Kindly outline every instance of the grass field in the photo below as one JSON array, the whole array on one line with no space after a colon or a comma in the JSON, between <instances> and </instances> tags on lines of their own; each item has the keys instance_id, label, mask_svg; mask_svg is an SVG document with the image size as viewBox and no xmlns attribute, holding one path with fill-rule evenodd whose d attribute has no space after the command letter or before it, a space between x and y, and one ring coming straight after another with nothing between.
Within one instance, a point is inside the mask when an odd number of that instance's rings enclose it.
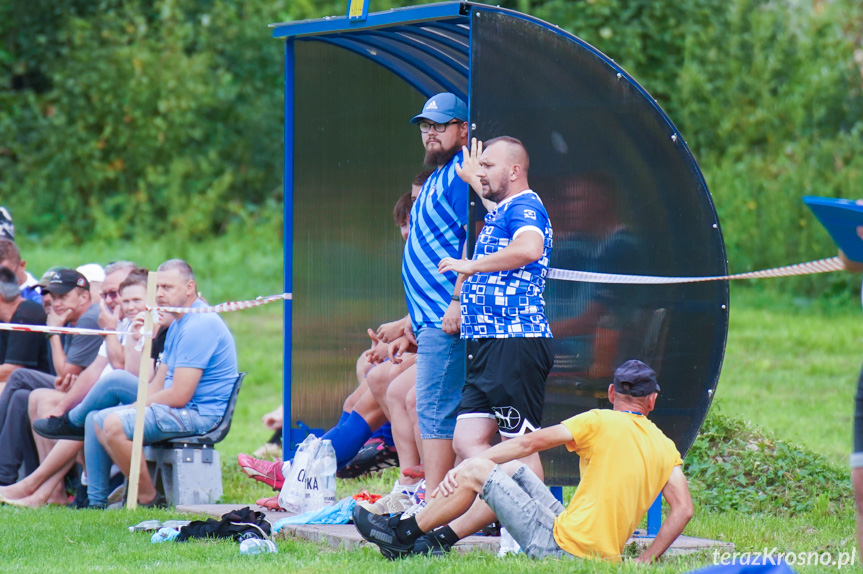
<instances>
[{"instance_id":1,"label":"grass field","mask_svg":"<svg viewBox=\"0 0 863 574\"><path fill-rule=\"evenodd\" d=\"M845 461L850 448L852 401L863 348L863 326L859 302L855 298L806 300L764 292L753 286L733 286L731 302L731 325L723 370L709 422L687 461L697 507L686 534L734 542L738 551L754 550L850 552L854 545L854 518ZM619 566L588 563L531 562L517 556L502 561L482 554L388 563L375 551L335 552L310 543L280 541L278 556L240 557L235 544L221 542L151 545L147 535L127 533L126 527L147 518L174 518L172 511L75 511L59 508L28 510L0 507L0 569L5 572L130 571L188 572L195 571L315 572L326 571L371 572L498 572L503 569L533 572L643 572L630 563ZM40 270L50 265L131 258L151 267L169 256L184 256L197 268L200 287L212 303L280 292L281 252L260 239L259 248L249 253L236 247L236 236L204 244L177 247L160 241L144 246L87 246L78 252L68 246L51 249L25 245L24 253L31 269ZM240 397L231 432L219 448L223 460L225 501L250 503L273 492L239 473L234 459L239 452L251 452L270 436L260 422L260 416L281 402L281 312L278 304L225 316L237 339L241 368L249 373ZM652 572L684 572L713 564L712 556L706 554L679 558L669 557ZM380 491L390 487L393 472L364 482L340 481L340 495L350 494L362 487ZM817 567L794 567L801 572L826 571ZM64 260L71 253L78 253L74 261Z\"/></svg>"}]
</instances>

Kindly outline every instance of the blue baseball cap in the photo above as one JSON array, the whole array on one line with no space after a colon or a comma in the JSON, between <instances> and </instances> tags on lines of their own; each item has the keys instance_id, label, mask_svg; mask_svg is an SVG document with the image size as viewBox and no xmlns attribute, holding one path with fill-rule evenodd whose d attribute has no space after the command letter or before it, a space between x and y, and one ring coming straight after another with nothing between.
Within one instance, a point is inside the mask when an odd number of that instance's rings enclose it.
<instances>
[{"instance_id":1,"label":"blue baseball cap","mask_svg":"<svg viewBox=\"0 0 863 574\"><path fill-rule=\"evenodd\" d=\"M466 122L468 119L468 111L467 106L464 101L454 94L446 92L437 94L429 99L425 104L421 113L415 116L410 120L413 125L425 120L436 123L445 123L455 119Z\"/></svg>"}]
</instances>

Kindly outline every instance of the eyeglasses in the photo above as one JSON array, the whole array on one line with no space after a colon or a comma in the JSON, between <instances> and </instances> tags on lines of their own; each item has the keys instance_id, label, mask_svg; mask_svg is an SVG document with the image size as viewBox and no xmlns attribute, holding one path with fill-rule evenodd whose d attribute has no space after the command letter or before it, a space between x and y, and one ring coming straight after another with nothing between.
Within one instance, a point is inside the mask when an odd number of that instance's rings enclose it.
<instances>
[{"instance_id":1,"label":"eyeglasses","mask_svg":"<svg viewBox=\"0 0 863 574\"><path fill-rule=\"evenodd\" d=\"M119 292L116 290L106 292L102 292L100 295L103 300L107 300L109 299L113 300L119 297Z\"/></svg>"},{"instance_id":2,"label":"eyeglasses","mask_svg":"<svg viewBox=\"0 0 863 574\"><path fill-rule=\"evenodd\" d=\"M460 123L458 120L456 120L446 123L439 123L421 122L418 124L421 132L423 133L427 133L433 128L435 132L440 133L445 132L449 125Z\"/></svg>"}]
</instances>

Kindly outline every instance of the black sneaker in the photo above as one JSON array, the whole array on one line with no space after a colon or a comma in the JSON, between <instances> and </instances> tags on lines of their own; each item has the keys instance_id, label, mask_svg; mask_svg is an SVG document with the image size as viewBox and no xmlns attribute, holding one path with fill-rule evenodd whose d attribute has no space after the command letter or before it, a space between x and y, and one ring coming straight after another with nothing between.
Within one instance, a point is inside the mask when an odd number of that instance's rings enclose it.
<instances>
[{"instance_id":1,"label":"black sneaker","mask_svg":"<svg viewBox=\"0 0 863 574\"><path fill-rule=\"evenodd\" d=\"M363 446L357 454L345 467L338 471L336 476L340 478L355 478L367 473L382 470L386 468L398 466L399 462L397 452L395 448L388 445L381 439L371 439Z\"/></svg>"},{"instance_id":2,"label":"black sneaker","mask_svg":"<svg viewBox=\"0 0 863 574\"><path fill-rule=\"evenodd\" d=\"M58 417L53 416L46 419L38 419L33 422L33 429L39 435L49 439L60 439L84 441L85 429L74 425L69 420L68 413L64 413L62 416Z\"/></svg>"},{"instance_id":3,"label":"black sneaker","mask_svg":"<svg viewBox=\"0 0 863 574\"><path fill-rule=\"evenodd\" d=\"M425 534L417 539L412 550L413 554L437 556L443 556L450 552L452 545L444 540L433 531Z\"/></svg>"},{"instance_id":4,"label":"black sneaker","mask_svg":"<svg viewBox=\"0 0 863 574\"><path fill-rule=\"evenodd\" d=\"M374 514L358 505L353 508L353 521L356 528L363 538L377 545L384 556L391 560L411 554L414 547L414 543L404 544L398 537L396 529L402 514L396 514L388 517Z\"/></svg>"}]
</instances>

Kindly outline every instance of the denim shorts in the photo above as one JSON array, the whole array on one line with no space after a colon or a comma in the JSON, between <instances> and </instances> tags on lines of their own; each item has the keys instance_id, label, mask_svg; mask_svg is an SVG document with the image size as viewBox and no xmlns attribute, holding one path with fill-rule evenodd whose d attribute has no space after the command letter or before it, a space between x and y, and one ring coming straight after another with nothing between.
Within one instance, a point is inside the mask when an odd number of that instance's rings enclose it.
<instances>
[{"instance_id":1,"label":"denim shorts","mask_svg":"<svg viewBox=\"0 0 863 574\"><path fill-rule=\"evenodd\" d=\"M423 439L452 439L459 405L465 380L465 342L456 335L447 334L441 329L430 327L421 327L417 334L418 349L417 354L416 393L419 428Z\"/></svg>"},{"instance_id":2,"label":"denim shorts","mask_svg":"<svg viewBox=\"0 0 863 574\"><path fill-rule=\"evenodd\" d=\"M202 416L194 408L173 408L159 404L151 404L145 410L144 437L143 443L149 444L178 437L203 434L215 428L221 420L222 416ZM120 419L127 438L133 439L136 414L136 408L124 405L101 410L95 415L95 423L103 428L104 419L109 414L116 414Z\"/></svg>"},{"instance_id":3,"label":"denim shorts","mask_svg":"<svg viewBox=\"0 0 863 574\"><path fill-rule=\"evenodd\" d=\"M548 557L571 559L575 556L559 547L553 534L555 518L565 509L545 485L526 465L522 465L511 477L497 464L482 487L481 497L497 515L499 521L516 541L527 556L538 559Z\"/></svg>"}]
</instances>

